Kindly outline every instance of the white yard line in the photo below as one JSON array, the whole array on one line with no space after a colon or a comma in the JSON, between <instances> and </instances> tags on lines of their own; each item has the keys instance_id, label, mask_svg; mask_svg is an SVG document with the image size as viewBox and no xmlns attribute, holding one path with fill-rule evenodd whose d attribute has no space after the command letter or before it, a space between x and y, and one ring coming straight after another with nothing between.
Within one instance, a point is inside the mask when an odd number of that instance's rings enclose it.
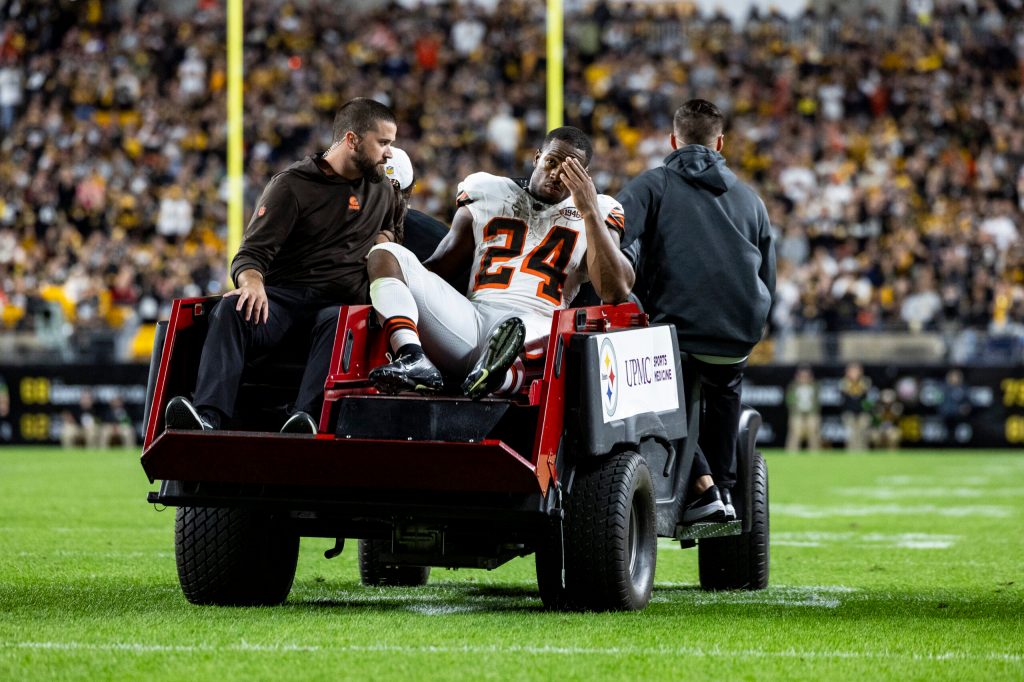
<instances>
[{"instance_id":1,"label":"white yard line","mask_svg":"<svg viewBox=\"0 0 1024 682\"><path fill-rule=\"evenodd\" d=\"M167 558L174 557L174 551L161 551L157 550L149 551L99 551L77 550L39 550L37 551L19 551L14 555L21 558L82 558L87 557L110 558Z\"/></svg>"},{"instance_id":2,"label":"white yard line","mask_svg":"<svg viewBox=\"0 0 1024 682\"><path fill-rule=\"evenodd\" d=\"M966 506L881 504L877 505L821 506L799 504L773 503L771 510L774 515L811 519L838 517L899 516L937 516L949 518L970 517L994 517L1005 518L1011 516L1011 511L1008 507L989 505Z\"/></svg>"},{"instance_id":3,"label":"white yard line","mask_svg":"<svg viewBox=\"0 0 1024 682\"><path fill-rule=\"evenodd\" d=\"M928 499L935 498L940 500L957 499L968 499L1002 497L1017 499L1024 497L1024 488L1018 487L1010 487L1002 488L995 486L981 488L977 487L953 487L924 486L920 487L879 487L875 488L867 487L849 487L831 488L831 492L841 495L872 500L885 500Z\"/></svg>"},{"instance_id":4,"label":"white yard line","mask_svg":"<svg viewBox=\"0 0 1024 682\"><path fill-rule=\"evenodd\" d=\"M878 533L863 534L851 532L825 532L810 531L806 532L775 532L770 541L775 546L816 547L839 544L851 547L860 547L906 549L951 549L961 537L957 535L925 533L882 534Z\"/></svg>"},{"instance_id":5,"label":"white yard line","mask_svg":"<svg viewBox=\"0 0 1024 682\"><path fill-rule=\"evenodd\" d=\"M125 642L94 643L70 641L0 641L0 649L13 649L70 652L91 651L118 653L219 653L230 652L279 654L296 652L335 654L358 653L385 653L411 655L430 654L457 654L602 655L617 656L630 655L684 657L688 656L740 658L857 659L874 659L908 661L988 661L1014 663L1024 662L1024 654L1004 652L975 652L949 651L926 653L887 651L827 651L793 648L782 650L743 648L676 646L582 647L568 646L494 645L409 646L405 645L340 645L328 646L297 644L260 644L243 641L218 645L172 645Z\"/></svg>"}]
</instances>

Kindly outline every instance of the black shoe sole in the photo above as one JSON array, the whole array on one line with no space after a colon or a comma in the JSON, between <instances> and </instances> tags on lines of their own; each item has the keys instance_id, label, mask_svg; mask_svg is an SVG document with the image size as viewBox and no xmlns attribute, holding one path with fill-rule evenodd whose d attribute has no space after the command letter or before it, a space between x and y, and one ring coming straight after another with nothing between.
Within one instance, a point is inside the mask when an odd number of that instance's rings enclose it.
<instances>
[{"instance_id":1,"label":"black shoe sole","mask_svg":"<svg viewBox=\"0 0 1024 682\"><path fill-rule=\"evenodd\" d=\"M167 429L184 430L205 430L201 418L192 406L184 400L175 398L168 403L165 413L165 425Z\"/></svg>"},{"instance_id":2,"label":"black shoe sole","mask_svg":"<svg viewBox=\"0 0 1024 682\"><path fill-rule=\"evenodd\" d=\"M525 339L525 326L519 318L511 318L501 323L488 341L488 347L480 367L473 369L462 385L463 395L475 399L484 397L500 387L507 371L515 361L522 349Z\"/></svg>"},{"instance_id":3,"label":"black shoe sole","mask_svg":"<svg viewBox=\"0 0 1024 682\"><path fill-rule=\"evenodd\" d=\"M421 394L431 394L438 393L443 387L443 381L435 386L427 385L411 381L408 378L391 374L378 373L375 377L374 372L371 372L368 378L373 386L382 394L391 395L395 395L406 392L413 392Z\"/></svg>"}]
</instances>

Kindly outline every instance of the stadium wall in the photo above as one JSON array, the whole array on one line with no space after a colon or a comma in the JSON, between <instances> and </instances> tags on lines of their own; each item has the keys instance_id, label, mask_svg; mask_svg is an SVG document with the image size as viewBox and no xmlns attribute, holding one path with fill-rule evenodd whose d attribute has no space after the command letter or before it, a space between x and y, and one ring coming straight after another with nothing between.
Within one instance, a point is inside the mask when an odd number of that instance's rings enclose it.
<instances>
[{"instance_id":1,"label":"stadium wall","mask_svg":"<svg viewBox=\"0 0 1024 682\"><path fill-rule=\"evenodd\" d=\"M963 367L967 415L950 421L941 415L947 369L942 367L865 365L865 374L871 378L873 387L868 402L876 401L880 389L893 388L904 411L898 420L902 448L1020 448L1024 443L1024 366ZM91 419L101 425L117 423L117 413L130 417L137 442L141 442L148 365L137 364L97 365L0 365L0 445L59 444L69 422L81 423L84 395L92 398ZM756 408L765 419L759 440L762 447L782 447L786 440L788 412L785 402L786 389L796 369L792 366L750 366L743 389L744 402ZM841 416L842 397L839 388L842 366L812 366L817 378L822 416L822 439L825 447L844 448L846 435Z\"/></svg>"},{"instance_id":2,"label":"stadium wall","mask_svg":"<svg viewBox=\"0 0 1024 682\"><path fill-rule=\"evenodd\" d=\"M903 448L1020 448L1024 443L1024 366L959 367L963 377L965 416L946 419L941 409L947 390L946 377L950 367L864 364L864 374L871 379L872 389L868 392L866 411L871 414L873 426L878 421L872 412L882 389L893 388L903 413L896 419ZM765 420L758 442L765 447L781 447L786 443L788 412L785 400L786 390L795 373L795 366L752 366L747 370L743 388L743 402L757 409ZM816 377L821 408L822 440L825 447L845 447L846 433L841 416L843 400L839 385L844 369L841 365L810 366Z\"/></svg>"}]
</instances>

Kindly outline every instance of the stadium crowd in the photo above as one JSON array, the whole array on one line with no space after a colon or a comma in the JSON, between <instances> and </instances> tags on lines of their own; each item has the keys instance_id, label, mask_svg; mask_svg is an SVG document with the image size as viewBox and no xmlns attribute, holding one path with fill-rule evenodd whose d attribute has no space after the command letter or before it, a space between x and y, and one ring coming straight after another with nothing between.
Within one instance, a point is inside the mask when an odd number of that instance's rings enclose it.
<instances>
[{"instance_id":1,"label":"stadium crowd","mask_svg":"<svg viewBox=\"0 0 1024 682\"><path fill-rule=\"evenodd\" d=\"M775 332L895 329L982 330L1024 336L1024 8L1008 0L934 1L905 6L894 22L873 11L856 17L808 11L796 18L754 12L739 26L722 15L704 16L687 3L571 2L566 27L566 120L595 136L595 184L608 194L667 155L671 112L689 96L714 100L730 116L724 155L765 197L778 236L779 286L771 321ZM194 13L173 17L157 2L128 3L109 1L13 0L0 5L0 330L32 325L41 306L58 305L77 328L126 328L158 318L175 296L219 293L226 279L224 3L199 0ZM391 104L400 120L398 145L410 153L418 173L413 205L449 221L457 181L476 170L525 175L545 126L545 4L521 0L403 2L364 10L326 0L246 3L245 60L246 209L272 174L303 154L327 148L334 109L346 99L363 94Z\"/></svg>"}]
</instances>

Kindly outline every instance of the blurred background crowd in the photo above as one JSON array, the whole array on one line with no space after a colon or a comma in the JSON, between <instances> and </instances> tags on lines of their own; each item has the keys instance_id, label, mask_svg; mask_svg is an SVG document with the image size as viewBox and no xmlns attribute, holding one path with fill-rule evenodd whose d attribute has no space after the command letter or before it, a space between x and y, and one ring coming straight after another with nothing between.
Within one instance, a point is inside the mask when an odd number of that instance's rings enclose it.
<instances>
[{"instance_id":1,"label":"blurred background crowd","mask_svg":"<svg viewBox=\"0 0 1024 682\"><path fill-rule=\"evenodd\" d=\"M600 191L614 195L628 179L665 158L674 107L692 96L713 100L729 114L725 157L764 196L778 237L779 285L771 320L773 336L855 330L978 331L1024 339L1024 6L1017 0L911 0L893 7L841 16L837 9L808 9L794 16L754 11L739 23L686 3L568 2L565 26L565 120L595 137L594 177ZM187 12L170 12L164 2L108 0L6 0L0 9L0 331L30 330L86 348L99 339L115 357L148 357L146 332L174 297L220 293L226 279L225 125L226 59L223 2L200 0ZM245 2L246 219L269 176L304 155L327 148L334 110L347 99L364 94L392 105L400 121L398 145L410 153L418 172L413 204L447 222L454 211L455 185L472 171L526 176L545 127L545 3L526 0L360 2Z\"/></svg>"}]
</instances>

